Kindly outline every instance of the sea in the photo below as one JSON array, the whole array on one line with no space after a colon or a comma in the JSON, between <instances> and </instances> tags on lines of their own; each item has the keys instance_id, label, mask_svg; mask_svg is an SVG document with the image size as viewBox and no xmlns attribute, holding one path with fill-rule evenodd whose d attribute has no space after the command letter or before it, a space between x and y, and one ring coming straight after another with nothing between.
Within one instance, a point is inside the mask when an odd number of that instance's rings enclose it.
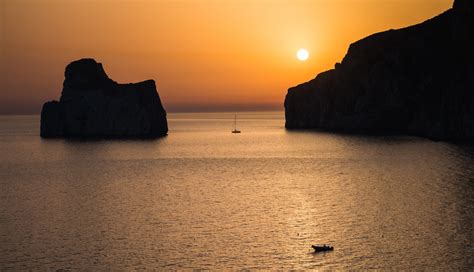
<instances>
[{"instance_id":1,"label":"sea","mask_svg":"<svg viewBox=\"0 0 474 272\"><path fill-rule=\"evenodd\" d=\"M341 134L319 131L285 131L283 112L237 112L237 126L242 134L232 134L235 113L168 113L169 136L154 140L85 140L43 139L39 137L40 116L0 116L0 271L32 270L36 271L207 270L239 269L246 270L404 270L474 271L474 145L431 141L427 139L407 136L370 136ZM314 254L311 246L316 244L333 245L334 251Z\"/></svg>"}]
</instances>

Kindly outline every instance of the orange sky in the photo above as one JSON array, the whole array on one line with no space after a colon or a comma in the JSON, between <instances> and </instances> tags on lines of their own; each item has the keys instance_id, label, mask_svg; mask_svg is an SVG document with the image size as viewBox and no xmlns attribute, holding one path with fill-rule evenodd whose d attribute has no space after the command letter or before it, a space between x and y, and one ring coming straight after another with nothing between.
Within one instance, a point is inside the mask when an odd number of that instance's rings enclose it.
<instances>
[{"instance_id":1,"label":"orange sky","mask_svg":"<svg viewBox=\"0 0 474 272\"><path fill-rule=\"evenodd\" d=\"M59 98L62 86L64 68L70 61L85 57L91 57L102 63L109 77L121 83L155 79L165 108L169 111L233 110L260 110L271 109L282 110L284 97L288 88L311 79L318 73L331 68L344 56L350 43L376 32L417 23L434 16L451 7L453 0L153 0L0 0L0 114L40 113L43 102ZM301 62L295 58L297 48L307 48L311 55L309 61Z\"/></svg>"}]
</instances>

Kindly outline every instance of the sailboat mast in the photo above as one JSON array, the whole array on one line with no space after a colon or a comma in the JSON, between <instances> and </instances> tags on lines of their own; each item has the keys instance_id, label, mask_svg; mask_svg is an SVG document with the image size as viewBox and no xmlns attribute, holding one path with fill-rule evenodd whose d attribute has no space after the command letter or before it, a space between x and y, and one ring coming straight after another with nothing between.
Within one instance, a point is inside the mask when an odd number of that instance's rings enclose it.
<instances>
[{"instance_id":1,"label":"sailboat mast","mask_svg":"<svg viewBox=\"0 0 474 272\"><path fill-rule=\"evenodd\" d=\"M236 122L237 118L235 113L234 118L234 128L232 132L233 133L241 133L241 131L239 130L237 130L237 126Z\"/></svg>"}]
</instances>

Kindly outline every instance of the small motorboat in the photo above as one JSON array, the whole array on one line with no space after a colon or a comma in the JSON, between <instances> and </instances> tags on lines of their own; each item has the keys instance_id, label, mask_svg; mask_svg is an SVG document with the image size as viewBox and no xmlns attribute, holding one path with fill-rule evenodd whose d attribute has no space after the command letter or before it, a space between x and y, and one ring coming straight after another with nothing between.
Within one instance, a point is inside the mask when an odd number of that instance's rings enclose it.
<instances>
[{"instance_id":1,"label":"small motorboat","mask_svg":"<svg viewBox=\"0 0 474 272\"><path fill-rule=\"evenodd\" d=\"M316 252L320 252L333 251L334 249L334 247L333 246L325 245L312 245L312 247L315 251Z\"/></svg>"}]
</instances>

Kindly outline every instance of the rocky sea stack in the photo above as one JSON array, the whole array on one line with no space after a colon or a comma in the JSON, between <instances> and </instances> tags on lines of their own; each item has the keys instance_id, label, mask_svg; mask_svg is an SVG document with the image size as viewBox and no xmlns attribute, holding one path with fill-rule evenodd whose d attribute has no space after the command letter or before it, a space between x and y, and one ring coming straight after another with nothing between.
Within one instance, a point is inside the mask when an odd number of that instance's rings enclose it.
<instances>
[{"instance_id":1,"label":"rocky sea stack","mask_svg":"<svg viewBox=\"0 0 474 272\"><path fill-rule=\"evenodd\" d=\"M289 89L285 102L286 125L287 129L319 129L355 132L375 132L417 135L444 140L474 140L474 0L455 0L453 8L434 18L420 24L399 30L391 30L370 36L351 45L343 61L335 65L335 69L320 74L313 80Z\"/></svg>"},{"instance_id":2,"label":"rocky sea stack","mask_svg":"<svg viewBox=\"0 0 474 272\"><path fill-rule=\"evenodd\" d=\"M101 64L92 59L81 59L71 63L66 67L62 93L59 101L48 102L44 104L41 115L41 136L46 138L57 137L64 138L71 137L140 138L153 138L166 135L168 131L166 113L162 105L153 80L130 84L119 84L109 78L105 72Z\"/></svg>"}]
</instances>

